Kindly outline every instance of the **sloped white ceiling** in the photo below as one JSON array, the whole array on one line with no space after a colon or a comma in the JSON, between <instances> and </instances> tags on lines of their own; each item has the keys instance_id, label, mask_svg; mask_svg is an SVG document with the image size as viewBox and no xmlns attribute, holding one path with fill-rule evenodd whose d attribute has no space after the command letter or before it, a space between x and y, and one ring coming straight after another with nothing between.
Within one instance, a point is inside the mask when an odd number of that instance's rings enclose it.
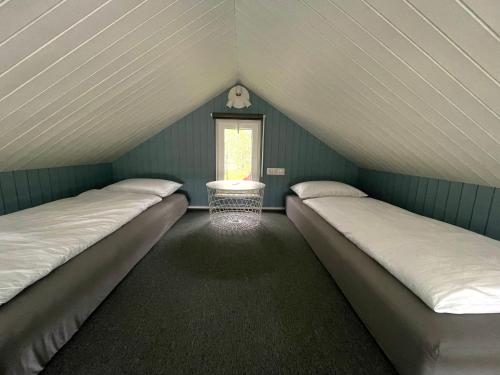
<instances>
[{"instance_id":1,"label":"sloped white ceiling","mask_svg":"<svg viewBox=\"0 0 500 375\"><path fill-rule=\"evenodd\" d=\"M7 170L90 163L112 160L204 102L236 81L237 77L235 52L234 0L211 0L9 0L0 5L0 170Z\"/></svg>"},{"instance_id":2,"label":"sloped white ceiling","mask_svg":"<svg viewBox=\"0 0 500 375\"><path fill-rule=\"evenodd\" d=\"M11 0L0 2L0 170L5 170L111 161L229 86L239 80L337 150L364 167L496 186L500 186L500 1L494 0L88 0Z\"/></svg>"},{"instance_id":3,"label":"sloped white ceiling","mask_svg":"<svg viewBox=\"0 0 500 375\"><path fill-rule=\"evenodd\" d=\"M236 1L236 19L239 74L243 83L359 165L368 168L500 186L500 36L500 0L325 0L279 1Z\"/></svg>"}]
</instances>

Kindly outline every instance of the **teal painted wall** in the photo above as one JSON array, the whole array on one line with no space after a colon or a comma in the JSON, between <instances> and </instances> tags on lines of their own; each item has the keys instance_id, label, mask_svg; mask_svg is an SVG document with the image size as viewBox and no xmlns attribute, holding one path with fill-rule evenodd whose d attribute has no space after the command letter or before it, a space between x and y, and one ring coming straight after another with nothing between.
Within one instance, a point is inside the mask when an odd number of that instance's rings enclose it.
<instances>
[{"instance_id":1,"label":"teal painted wall","mask_svg":"<svg viewBox=\"0 0 500 375\"><path fill-rule=\"evenodd\" d=\"M54 168L0 172L0 215L6 214L52 201L76 195L84 191L94 188L100 188L112 182L112 167L110 163L104 164L76 166Z\"/></svg>"},{"instance_id":2,"label":"teal painted wall","mask_svg":"<svg viewBox=\"0 0 500 375\"><path fill-rule=\"evenodd\" d=\"M184 183L183 188L190 200L190 204L196 206L207 206L206 182L215 180L215 131L214 122L210 115L213 112L260 113L266 114L264 146L264 167L286 167L286 176L264 176L263 181L266 185L264 207L284 207L284 196L289 192L289 186L294 183L310 179L335 179L353 184L357 181L358 168L255 94L251 94L252 107L241 110L232 110L225 107L227 90L183 118L121 157L113 163L113 172L115 181L133 177L154 177L171 179Z\"/></svg>"},{"instance_id":3,"label":"teal painted wall","mask_svg":"<svg viewBox=\"0 0 500 375\"><path fill-rule=\"evenodd\" d=\"M404 175L370 170L360 169L359 187L372 197L382 200L416 213L459 226L490 237L500 240L500 189L496 188L430 178Z\"/></svg>"}]
</instances>

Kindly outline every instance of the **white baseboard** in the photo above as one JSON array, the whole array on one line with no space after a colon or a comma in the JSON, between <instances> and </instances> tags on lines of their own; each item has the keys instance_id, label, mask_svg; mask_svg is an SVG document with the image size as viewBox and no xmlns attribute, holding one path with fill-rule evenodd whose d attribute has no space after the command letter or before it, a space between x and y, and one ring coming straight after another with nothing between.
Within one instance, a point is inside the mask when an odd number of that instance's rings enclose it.
<instances>
[{"instance_id":1,"label":"white baseboard","mask_svg":"<svg viewBox=\"0 0 500 375\"><path fill-rule=\"evenodd\" d=\"M285 207L263 207L263 210L268 211L281 211L285 210ZM210 208L207 206L188 206L188 209L197 210L207 210Z\"/></svg>"}]
</instances>

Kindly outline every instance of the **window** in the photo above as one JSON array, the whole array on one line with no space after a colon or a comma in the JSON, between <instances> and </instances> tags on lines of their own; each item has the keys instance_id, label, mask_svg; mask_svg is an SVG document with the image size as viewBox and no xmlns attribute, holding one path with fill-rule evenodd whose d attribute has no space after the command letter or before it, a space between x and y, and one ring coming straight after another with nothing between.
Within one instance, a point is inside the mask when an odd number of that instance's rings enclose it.
<instances>
[{"instance_id":1,"label":"window","mask_svg":"<svg viewBox=\"0 0 500 375\"><path fill-rule=\"evenodd\" d=\"M221 119L216 119L216 153L217 180L250 180L259 181L261 174L261 120Z\"/></svg>"}]
</instances>

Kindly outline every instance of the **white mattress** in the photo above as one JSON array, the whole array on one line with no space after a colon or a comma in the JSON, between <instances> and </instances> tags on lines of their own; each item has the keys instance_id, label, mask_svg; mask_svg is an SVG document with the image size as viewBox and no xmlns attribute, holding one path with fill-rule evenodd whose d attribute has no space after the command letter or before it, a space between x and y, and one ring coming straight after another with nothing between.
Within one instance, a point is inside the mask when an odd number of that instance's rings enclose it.
<instances>
[{"instance_id":1,"label":"white mattress","mask_svg":"<svg viewBox=\"0 0 500 375\"><path fill-rule=\"evenodd\" d=\"M97 242L118 229L148 208L162 200L156 195L116 192L101 190L91 190L76 197L60 200L0 217L0 305L8 301L24 289Z\"/></svg>"},{"instance_id":2,"label":"white mattress","mask_svg":"<svg viewBox=\"0 0 500 375\"><path fill-rule=\"evenodd\" d=\"M500 313L500 242L458 227L418 215L386 203L370 198L325 197L306 200L304 202L361 249L386 269L432 309L437 312L459 314Z\"/></svg>"}]
</instances>

